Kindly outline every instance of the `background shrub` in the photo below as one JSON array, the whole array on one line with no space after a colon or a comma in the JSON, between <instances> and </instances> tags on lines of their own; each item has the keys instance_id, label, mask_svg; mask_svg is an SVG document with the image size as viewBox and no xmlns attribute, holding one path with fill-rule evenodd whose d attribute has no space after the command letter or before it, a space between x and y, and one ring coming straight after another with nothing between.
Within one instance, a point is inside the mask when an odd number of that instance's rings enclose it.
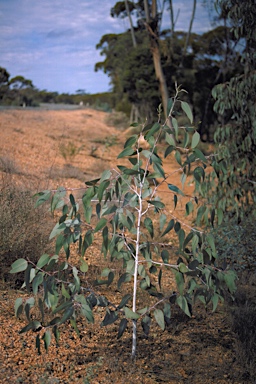
<instances>
[{"instance_id":1,"label":"background shrub","mask_svg":"<svg viewBox=\"0 0 256 384\"><path fill-rule=\"evenodd\" d=\"M10 175L6 176L2 176L0 191L0 261L1 265L0 274L0 279L11 286L20 285L19 281L9 273L11 264L20 257L24 257L29 258L32 262L36 262L41 255L49 245L48 239L52 223L46 207L34 208L34 201L32 197L33 193L24 188L24 184L20 185L11 178Z\"/></svg>"}]
</instances>

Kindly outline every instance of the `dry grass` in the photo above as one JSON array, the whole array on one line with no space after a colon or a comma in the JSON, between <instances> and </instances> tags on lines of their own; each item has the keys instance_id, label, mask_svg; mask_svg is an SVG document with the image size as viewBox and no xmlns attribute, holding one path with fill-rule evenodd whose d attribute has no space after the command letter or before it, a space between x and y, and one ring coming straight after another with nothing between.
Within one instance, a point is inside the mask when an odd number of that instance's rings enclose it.
<instances>
[{"instance_id":1,"label":"dry grass","mask_svg":"<svg viewBox=\"0 0 256 384\"><path fill-rule=\"evenodd\" d=\"M16 182L8 175L2 175L0 191L0 259L1 267L0 276L1 280L13 286L15 281L17 282L17 275L13 276L9 274L11 264L18 258L28 258L36 263L42 253L47 251L49 234L52 226L52 222L45 206L39 209L34 208L35 201L32 197L32 192Z\"/></svg>"}]
</instances>

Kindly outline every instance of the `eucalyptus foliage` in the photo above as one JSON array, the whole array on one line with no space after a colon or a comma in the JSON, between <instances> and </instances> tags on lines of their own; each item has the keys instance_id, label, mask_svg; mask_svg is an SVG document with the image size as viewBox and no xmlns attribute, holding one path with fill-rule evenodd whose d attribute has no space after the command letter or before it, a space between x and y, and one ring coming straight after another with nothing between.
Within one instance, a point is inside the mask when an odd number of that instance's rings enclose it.
<instances>
[{"instance_id":1,"label":"eucalyptus foliage","mask_svg":"<svg viewBox=\"0 0 256 384\"><path fill-rule=\"evenodd\" d=\"M223 18L228 20L236 40L236 44L240 43L241 50L240 55L240 61L243 68L243 73L238 73L229 80L214 87L212 93L215 100L214 110L219 116L219 124L214 137L217 148L217 153L212 162L214 170L207 178L207 182L199 191L210 201L212 205L224 212L234 215L240 220L250 213L255 213L256 195L255 191L256 175L256 111L255 107L256 97L256 57L255 53L256 41L256 9L254 0L242 2L238 0L220 0L216 2L221 12Z\"/></svg>"},{"instance_id":2,"label":"eucalyptus foliage","mask_svg":"<svg viewBox=\"0 0 256 384\"><path fill-rule=\"evenodd\" d=\"M105 314L100 326L107 326L118 322L118 338L122 337L126 330L132 328L132 358L136 353L137 328L148 335L152 324L156 323L163 330L171 324L172 310L174 306L179 306L190 318L193 305L198 301L211 306L214 311L226 292L234 294L236 274L230 269L219 265L218 256L213 237L210 232L202 229L203 223L210 225L222 220L223 214L221 210L212 210L201 204L196 195L186 196L183 188L171 183L171 176L165 172L164 159L172 155L177 163L177 169L181 174L181 183L183 187L188 175L192 173L197 184L203 183L208 160L198 148L200 137L193 125L193 116L189 105L179 98L184 90L176 86L176 94L168 102L168 118L162 123L160 119L161 106L159 106L159 120L152 124L142 125L140 133L128 138L118 158L122 163L115 168L104 172L99 179L87 181L81 203L62 186L56 191L43 191L37 194L36 207L48 201L52 212L58 211L58 220L49 237L56 240L55 255L43 254L35 265L29 259L18 259L12 265L11 273L25 272L25 286L30 294L28 300L17 299L15 303L15 313L17 317L25 313L27 324L19 333L24 333L31 330L37 332L36 345L39 352L42 342L47 350L53 335L58 344L62 324L69 322L78 334L77 320L84 317L88 323L94 323L94 312L97 307L102 307ZM100 278L96 280L94 285L86 283L91 270L85 259L88 249L101 237L101 253L114 265L120 262L124 270L121 275L115 276L115 268L103 268ZM175 207L181 198L186 198L184 217L194 214L195 225L193 227L175 217ZM115 302L100 292L99 286L104 285L108 287L114 284L123 297ZM166 183L173 203L173 211L168 210L160 196L159 187ZM179 127L174 113L177 106L189 119L190 125L186 127ZM72 253L78 251L80 256L80 265L72 265ZM164 283L170 279L175 280L177 288L171 291ZM174 249L170 244L171 232L177 237L177 245ZM138 292L140 296L149 298L139 307ZM148 145L148 149L143 149L140 144L142 136ZM33 309L34 305L39 308L39 316ZM158 141L163 137L161 147ZM164 145L164 153L161 157Z\"/></svg>"}]
</instances>

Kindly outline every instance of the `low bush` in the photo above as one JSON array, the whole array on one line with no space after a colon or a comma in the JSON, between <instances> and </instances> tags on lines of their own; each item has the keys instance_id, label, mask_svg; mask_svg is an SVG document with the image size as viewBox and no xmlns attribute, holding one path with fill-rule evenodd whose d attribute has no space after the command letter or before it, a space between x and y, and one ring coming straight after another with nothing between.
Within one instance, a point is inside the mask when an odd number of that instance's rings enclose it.
<instances>
[{"instance_id":1,"label":"low bush","mask_svg":"<svg viewBox=\"0 0 256 384\"><path fill-rule=\"evenodd\" d=\"M49 213L47 211L46 207L34 209L34 201L32 197L32 193L24 188L24 186L19 185L9 176L2 176L0 191L0 260L1 266L0 275L0 279L14 287L21 283L9 273L11 264L20 257L25 257L35 263L47 246L51 226L52 226Z\"/></svg>"}]
</instances>

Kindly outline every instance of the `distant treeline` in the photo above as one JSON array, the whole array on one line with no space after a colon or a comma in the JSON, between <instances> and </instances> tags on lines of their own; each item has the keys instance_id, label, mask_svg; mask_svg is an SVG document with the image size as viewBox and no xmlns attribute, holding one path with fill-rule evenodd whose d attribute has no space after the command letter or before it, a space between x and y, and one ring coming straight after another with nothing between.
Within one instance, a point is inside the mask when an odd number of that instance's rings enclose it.
<instances>
[{"instance_id":1,"label":"distant treeline","mask_svg":"<svg viewBox=\"0 0 256 384\"><path fill-rule=\"evenodd\" d=\"M37 107L42 103L66 104L77 105L91 106L98 109L109 111L115 107L113 93L109 92L93 94L89 94L82 90L78 90L75 94L52 92L37 89L33 84L31 80L27 79L20 75L10 78L10 75L6 69L0 66L0 105L9 106L21 106Z\"/></svg>"}]
</instances>

